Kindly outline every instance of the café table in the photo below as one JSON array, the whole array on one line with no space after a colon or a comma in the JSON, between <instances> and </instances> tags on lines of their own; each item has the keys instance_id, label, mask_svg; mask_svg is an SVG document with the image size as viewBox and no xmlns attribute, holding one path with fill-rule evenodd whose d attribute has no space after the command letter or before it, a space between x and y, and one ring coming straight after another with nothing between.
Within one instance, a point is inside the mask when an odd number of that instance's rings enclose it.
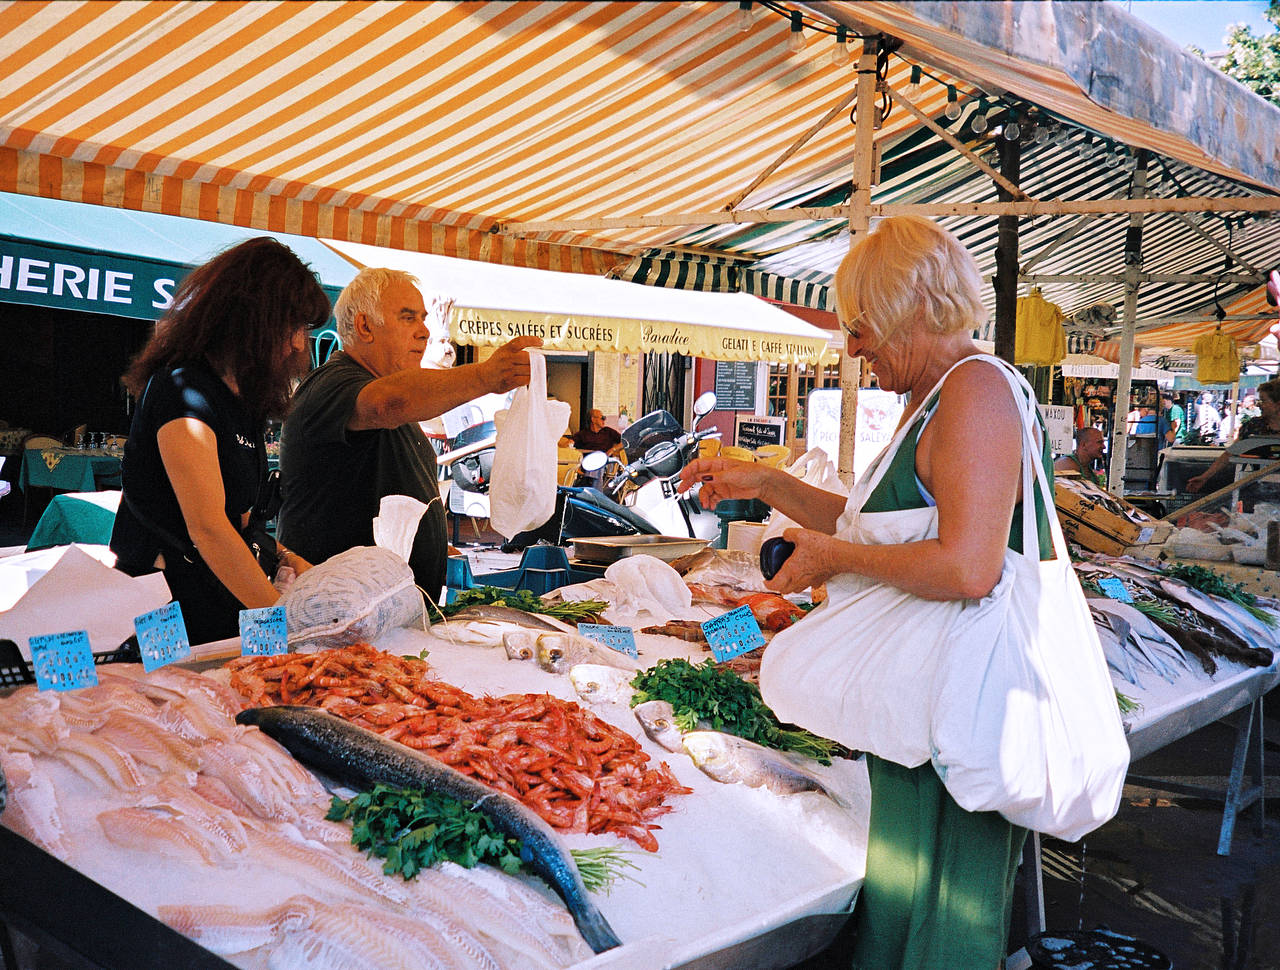
<instances>
[{"instance_id":1,"label":"caf\u00e9 table","mask_svg":"<svg viewBox=\"0 0 1280 970\"><path fill-rule=\"evenodd\" d=\"M18 485L24 492L33 486L62 491L87 492L97 490L97 481L101 479L113 479L118 482L123 454L117 449L78 449L70 446L28 448L24 451Z\"/></svg>"},{"instance_id":2,"label":"caf\u00e9 table","mask_svg":"<svg viewBox=\"0 0 1280 970\"><path fill-rule=\"evenodd\" d=\"M68 492L54 495L35 527L26 548L28 552L74 543L101 545L109 544L121 496L119 489L90 492Z\"/></svg>"}]
</instances>

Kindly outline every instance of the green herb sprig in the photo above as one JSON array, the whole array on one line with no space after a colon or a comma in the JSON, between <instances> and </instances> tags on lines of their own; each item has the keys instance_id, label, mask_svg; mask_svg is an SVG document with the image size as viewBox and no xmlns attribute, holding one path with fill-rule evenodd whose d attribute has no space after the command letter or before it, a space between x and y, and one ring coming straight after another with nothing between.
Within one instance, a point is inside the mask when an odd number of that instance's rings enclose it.
<instances>
[{"instance_id":1,"label":"green herb sprig","mask_svg":"<svg viewBox=\"0 0 1280 970\"><path fill-rule=\"evenodd\" d=\"M1115 691L1118 708L1121 714L1126 715L1134 712L1141 708L1141 704L1118 690Z\"/></svg>"},{"instance_id":2,"label":"green herb sprig","mask_svg":"<svg viewBox=\"0 0 1280 970\"><path fill-rule=\"evenodd\" d=\"M1231 583L1218 573L1205 567L1186 563L1177 563L1166 566L1163 570L1165 574L1182 581L1202 592L1228 599L1242 606L1256 618L1268 626L1275 627L1277 620L1272 613L1258 606L1256 596L1244 589L1243 583Z\"/></svg>"},{"instance_id":3,"label":"green herb sprig","mask_svg":"<svg viewBox=\"0 0 1280 970\"><path fill-rule=\"evenodd\" d=\"M571 623L591 621L599 617L600 612L608 608L609 604L605 601L589 600L574 602L565 601L552 603L546 602L529 590L515 590L491 586L480 586L458 592L455 601L439 609L448 618L468 606L492 604L505 605L528 612L548 615Z\"/></svg>"},{"instance_id":4,"label":"green herb sprig","mask_svg":"<svg viewBox=\"0 0 1280 970\"><path fill-rule=\"evenodd\" d=\"M771 748L798 752L827 764L844 750L838 743L800 729L784 727L763 701L758 687L744 680L733 672L718 669L713 658L696 665L682 658L659 660L654 666L637 674L630 684L637 690L630 701L633 707L648 700L663 699L672 705L677 727L682 731L695 730L703 720L716 730L732 734Z\"/></svg>"},{"instance_id":5,"label":"green herb sprig","mask_svg":"<svg viewBox=\"0 0 1280 970\"><path fill-rule=\"evenodd\" d=\"M348 800L335 796L325 817L331 821L349 820L352 825L352 843L372 857L384 859L383 872L388 875L400 874L408 881L422 870L447 860L467 868L486 862L512 875L524 868L521 841L500 831L488 816L447 795L422 790L397 788L381 784ZM618 878L633 878L624 871L639 868L624 850L608 846L570 852L589 892L608 892Z\"/></svg>"}]
</instances>

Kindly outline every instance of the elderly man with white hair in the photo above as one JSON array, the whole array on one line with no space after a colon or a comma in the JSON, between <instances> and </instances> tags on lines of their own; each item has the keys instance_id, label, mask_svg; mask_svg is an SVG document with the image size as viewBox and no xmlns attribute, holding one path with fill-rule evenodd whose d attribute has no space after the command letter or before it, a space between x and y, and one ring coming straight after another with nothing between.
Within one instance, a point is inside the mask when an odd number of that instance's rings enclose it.
<instances>
[{"instance_id":1,"label":"elderly man with white hair","mask_svg":"<svg viewBox=\"0 0 1280 970\"><path fill-rule=\"evenodd\" d=\"M541 346L537 337L519 337L500 347L484 362L445 369L424 369L421 362L429 340L424 301L413 275L393 269L365 268L341 292L334 310L342 349L301 381L284 424L281 445L281 475L284 495L279 522L280 539L314 564L352 547L373 544L372 523L383 495L407 495L427 504L410 557L417 584L434 600L445 583L447 548L445 514L438 490L435 454L419 424L487 392L501 393L529 382L530 368L527 348Z\"/></svg>"}]
</instances>

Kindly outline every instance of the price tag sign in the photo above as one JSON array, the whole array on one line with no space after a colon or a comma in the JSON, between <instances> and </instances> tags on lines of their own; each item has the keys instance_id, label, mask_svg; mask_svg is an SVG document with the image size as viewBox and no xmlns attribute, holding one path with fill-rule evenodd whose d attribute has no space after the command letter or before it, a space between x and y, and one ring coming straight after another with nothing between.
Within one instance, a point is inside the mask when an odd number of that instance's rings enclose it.
<instances>
[{"instance_id":1,"label":"price tag sign","mask_svg":"<svg viewBox=\"0 0 1280 970\"><path fill-rule=\"evenodd\" d=\"M264 608L240 610L239 615L239 628L242 644L242 656L268 656L288 653L286 612L284 606L273 606Z\"/></svg>"},{"instance_id":2,"label":"price tag sign","mask_svg":"<svg viewBox=\"0 0 1280 970\"><path fill-rule=\"evenodd\" d=\"M748 606L742 606L700 624L716 661L724 661L765 645L765 638L754 615Z\"/></svg>"},{"instance_id":3,"label":"price tag sign","mask_svg":"<svg viewBox=\"0 0 1280 970\"><path fill-rule=\"evenodd\" d=\"M601 624L579 623L576 628L580 634L609 648L633 658L638 658L638 652L632 627Z\"/></svg>"},{"instance_id":4,"label":"price tag sign","mask_svg":"<svg viewBox=\"0 0 1280 970\"><path fill-rule=\"evenodd\" d=\"M179 603L174 601L162 607L134 618L134 625L139 644L144 671L150 672L175 661L183 660L190 656L190 645Z\"/></svg>"},{"instance_id":5,"label":"price tag sign","mask_svg":"<svg viewBox=\"0 0 1280 970\"><path fill-rule=\"evenodd\" d=\"M1107 597L1125 603L1132 603L1133 599L1121 580L1115 577L1107 577L1098 580L1098 585Z\"/></svg>"},{"instance_id":6,"label":"price tag sign","mask_svg":"<svg viewBox=\"0 0 1280 970\"><path fill-rule=\"evenodd\" d=\"M97 685L98 679L94 665L89 638L86 631L75 631L30 637L28 641L38 690L65 691Z\"/></svg>"}]
</instances>

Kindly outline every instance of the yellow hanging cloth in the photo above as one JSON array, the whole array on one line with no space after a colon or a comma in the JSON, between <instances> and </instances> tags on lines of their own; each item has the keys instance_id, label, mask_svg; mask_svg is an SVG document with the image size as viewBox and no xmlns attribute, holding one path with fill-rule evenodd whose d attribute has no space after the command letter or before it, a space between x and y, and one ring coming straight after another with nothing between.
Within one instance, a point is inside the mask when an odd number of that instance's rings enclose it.
<instances>
[{"instance_id":1,"label":"yellow hanging cloth","mask_svg":"<svg viewBox=\"0 0 1280 970\"><path fill-rule=\"evenodd\" d=\"M1026 365L1047 366L1061 362L1067 352L1062 312L1058 306L1045 300L1038 288L1033 290L1029 296L1018 299L1016 308L1015 331L1015 364Z\"/></svg>"},{"instance_id":2,"label":"yellow hanging cloth","mask_svg":"<svg viewBox=\"0 0 1280 970\"><path fill-rule=\"evenodd\" d=\"M1236 340L1219 329L1215 329L1214 333L1204 334L1196 340L1193 348L1197 358L1196 380L1203 384L1230 383L1238 379L1240 372L1240 359Z\"/></svg>"}]
</instances>

